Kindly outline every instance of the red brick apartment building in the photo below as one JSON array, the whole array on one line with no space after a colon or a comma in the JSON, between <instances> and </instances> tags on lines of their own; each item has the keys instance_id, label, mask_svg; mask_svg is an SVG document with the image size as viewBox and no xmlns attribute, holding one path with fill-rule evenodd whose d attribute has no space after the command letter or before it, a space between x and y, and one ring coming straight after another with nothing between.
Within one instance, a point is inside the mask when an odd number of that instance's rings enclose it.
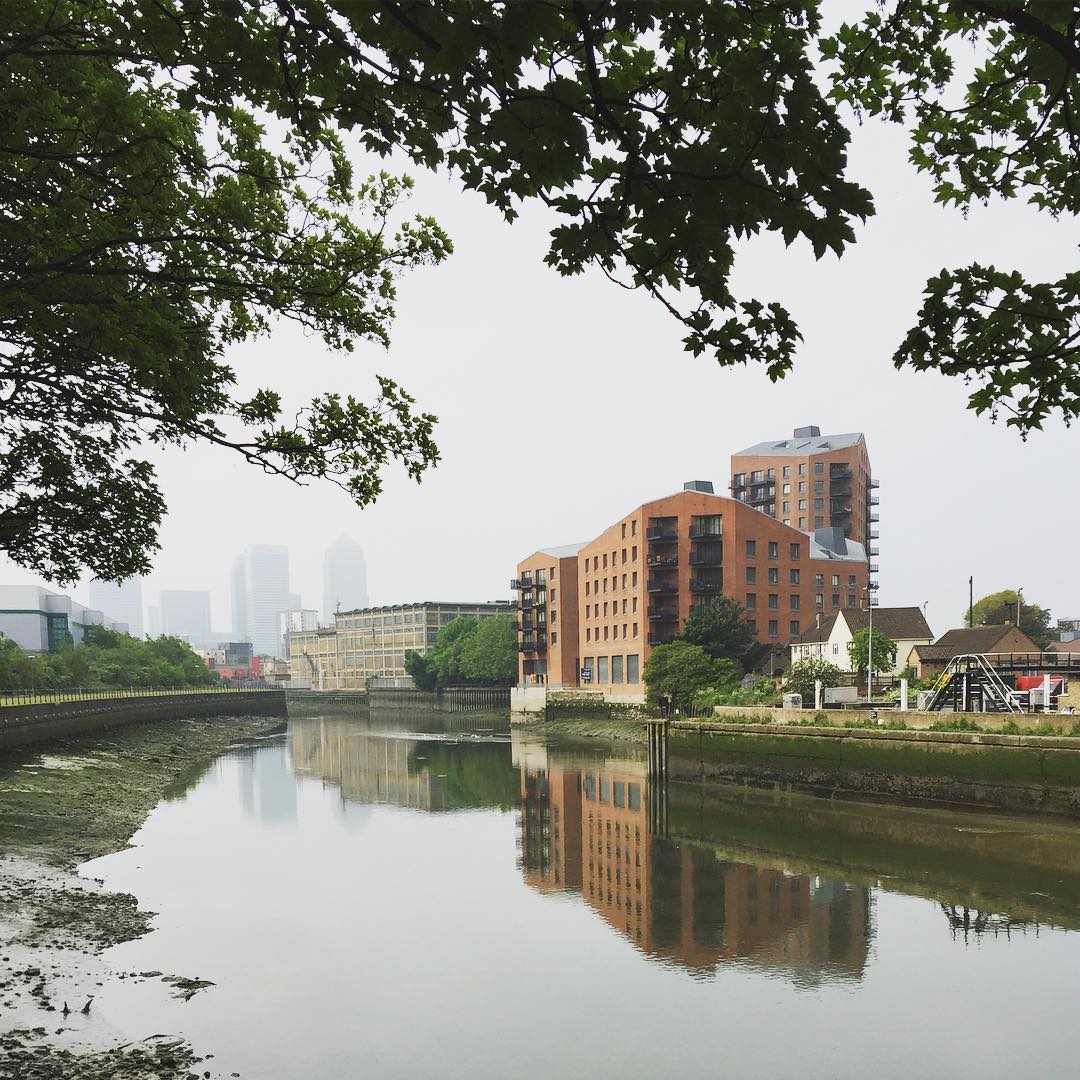
<instances>
[{"instance_id":1,"label":"red brick apartment building","mask_svg":"<svg viewBox=\"0 0 1080 1080\"><path fill-rule=\"evenodd\" d=\"M731 456L731 492L733 497L791 526L806 531L829 527L841 528L846 536L867 547L869 556L878 554L872 543L877 539L878 481L873 479L864 434L856 433L822 436L817 426L798 427L791 438L761 442Z\"/></svg>"},{"instance_id":2,"label":"red brick apartment building","mask_svg":"<svg viewBox=\"0 0 1080 1080\"><path fill-rule=\"evenodd\" d=\"M859 605L870 580L864 546L847 538L841 528L821 528L812 535L785 524L739 500L714 495L708 482L694 481L675 494L643 504L588 543L537 553L520 563L514 584L523 621L519 641L519 679L525 684L542 680L552 687L588 684L612 694L639 697L644 691L642 673L653 646L672 641L694 608L721 594L737 600L755 623L759 642L786 645L815 623L817 615ZM545 632L534 617L548 609ZM558 598L552 598L553 572L558 578ZM537 572L546 567L545 579L538 581Z\"/></svg>"}]
</instances>

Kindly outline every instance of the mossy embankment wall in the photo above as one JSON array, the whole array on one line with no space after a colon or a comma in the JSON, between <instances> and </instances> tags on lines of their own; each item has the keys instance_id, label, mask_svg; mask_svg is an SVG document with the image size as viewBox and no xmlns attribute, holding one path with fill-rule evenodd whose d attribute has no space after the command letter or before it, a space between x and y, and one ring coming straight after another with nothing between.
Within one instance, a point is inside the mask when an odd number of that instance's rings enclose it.
<instances>
[{"instance_id":1,"label":"mossy embankment wall","mask_svg":"<svg viewBox=\"0 0 1080 1080\"><path fill-rule=\"evenodd\" d=\"M783 783L822 793L898 797L929 803L975 806L1080 817L1080 740L1049 736L868 728L801 727L747 723L675 721L669 727L669 778L676 781L710 779L761 784Z\"/></svg>"},{"instance_id":2,"label":"mossy embankment wall","mask_svg":"<svg viewBox=\"0 0 1080 1080\"><path fill-rule=\"evenodd\" d=\"M62 701L0 707L0 751L7 749L69 736L96 732L130 724L181 719L199 716L262 715L270 717L287 716L285 693L278 690L229 691L231 692L187 693Z\"/></svg>"}]
</instances>

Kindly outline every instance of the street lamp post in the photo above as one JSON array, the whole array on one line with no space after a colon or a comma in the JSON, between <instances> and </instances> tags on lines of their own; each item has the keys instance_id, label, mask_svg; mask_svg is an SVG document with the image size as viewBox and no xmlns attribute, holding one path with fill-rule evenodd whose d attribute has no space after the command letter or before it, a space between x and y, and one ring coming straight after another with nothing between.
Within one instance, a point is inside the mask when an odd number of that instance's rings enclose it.
<instances>
[{"instance_id":1,"label":"street lamp post","mask_svg":"<svg viewBox=\"0 0 1080 1080\"><path fill-rule=\"evenodd\" d=\"M870 706L872 702L873 653L872 641L873 623L873 594L874 584L868 582L865 591L867 596L868 614L868 660L867 683L867 705Z\"/></svg>"},{"instance_id":2,"label":"street lamp post","mask_svg":"<svg viewBox=\"0 0 1080 1080\"><path fill-rule=\"evenodd\" d=\"M1018 631L1020 627L1021 613L1021 601L1022 587L1017 589L1017 609L1016 624Z\"/></svg>"}]
</instances>

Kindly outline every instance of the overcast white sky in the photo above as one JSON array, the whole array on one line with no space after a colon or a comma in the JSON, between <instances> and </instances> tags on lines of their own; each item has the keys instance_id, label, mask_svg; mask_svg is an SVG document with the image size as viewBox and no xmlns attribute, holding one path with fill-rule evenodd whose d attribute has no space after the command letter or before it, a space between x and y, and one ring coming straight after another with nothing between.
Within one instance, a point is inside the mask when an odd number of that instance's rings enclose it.
<instances>
[{"instance_id":1,"label":"overcast white sky","mask_svg":"<svg viewBox=\"0 0 1080 1080\"><path fill-rule=\"evenodd\" d=\"M794 375L774 386L759 368L728 370L682 352L680 327L643 294L621 291L596 272L566 280L542 265L551 220L540 207L527 207L513 226L451 178L418 174L413 206L436 217L453 237L456 253L443 265L401 280L399 312L389 353L369 344L342 358L285 324L268 339L236 349L232 359L246 386L272 385L294 404L330 388L372 397L373 371L391 375L441 419L435 434L444 460L419 486L392 469L378 505L360 512L333 486L298 488L256 472L224 451L199 448L160 457L160 476L170 509L144 599L152 604L159 588L210 588L214 630L229 630L228 572L232 556L249 542L288 544L294 586L308 606L320 607L323 550L343 531L365 547L373 603L506 598L517 560L538 547L588 539L641 502L677 490L687 479L711 479L724 494L731 451L815 423L826 433L864 431L880 493L880 604L928 604L929 621L937 634L959 623L972 573L976 596L1017 585L1059 617L1079 615L1077 433L1058 420L1023 443L1013 431L967 412L965 387L957 380L894 370L888 358L915 316L924 280L942 268L977 260L1051 280L1075 266L1076 222L1055 222L1017 202L972 210L968 218L933 205L928 182L910 169L903 132L873 122L855 133L850 172L874 192L878 211L847 255L815 261L803 243L788 249L774 236L748 242L736 267L736 294L784 302L799 322L805 339ZM0 581L24 582L31 576L6 563Z\"/></svg>"}]
</instances>

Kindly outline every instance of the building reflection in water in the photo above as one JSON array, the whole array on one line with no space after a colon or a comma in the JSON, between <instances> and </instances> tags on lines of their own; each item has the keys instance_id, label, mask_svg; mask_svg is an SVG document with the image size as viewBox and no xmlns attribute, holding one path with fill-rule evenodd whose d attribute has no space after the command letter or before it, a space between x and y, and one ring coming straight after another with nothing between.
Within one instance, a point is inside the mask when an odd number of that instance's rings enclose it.
<instances>
[{"instance_id":1,"label":"building reflection in water","mask_svg":"<svg viewBox=\"0 0 1080 1080\"><path fill-rule=\"evenodd\" d=\"M515 746L521 789L521 863L525 883L541 892L574 891L645 954L678 964L699 975L710 975L719 963L741 962L772 970L809 984L829 979L860 979L865 968L871 936L870 889L775 868L723 860L711 848L675 843L650 828L647 769L644 761L599 759L561 764L551 760L542 746Z\"/></svg>"},{"instance_id":2,"label":"building reflection in water","mask_svg":"<svg viewBox=\"0 0 1080 1080\"><path fill-rule=\"evenodd\" d=\"M290 766L285 745L260 745L246 747L233 753L233 757L240 765L239 776L240 798L246 814L260 820L266 826L295 826L297 819L296 779Z\"/></svg>"},{"instance_id":3,"label":"building reflection in water","mask_svg":"<svg viewBox=\"0 0 1080 1080\"><path fill-rule=\"evenodd\" d=\"M289 748L295 774L338 787L344 804L385 804L432 812L495 806L510 807L516 800L516 776L503 743L473 740L467 732L417 738L393 729L380 730L358 724L353 718L294 719L289 728Z\"/></svg>"}]
</instances>

